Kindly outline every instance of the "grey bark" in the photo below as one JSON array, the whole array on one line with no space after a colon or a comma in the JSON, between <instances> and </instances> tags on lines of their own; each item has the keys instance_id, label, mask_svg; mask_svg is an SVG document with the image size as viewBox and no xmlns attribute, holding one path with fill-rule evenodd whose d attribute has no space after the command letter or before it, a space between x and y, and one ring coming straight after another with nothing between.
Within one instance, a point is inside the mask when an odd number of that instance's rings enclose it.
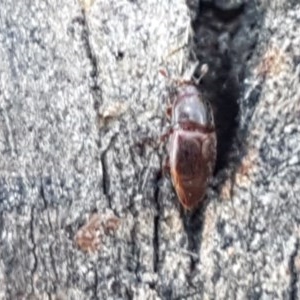
<instances>
[{"instance_id":1,"label":"grey bark","mask_svg":"<svg viewBox=\"0 0 300 300\"><path fill-rule=\"evenodd\" d=\"M36 1L3 1L0 12L0 252L0 299L298 299L300 263L299 243L300 141L300 5L295 1L116 1ZM161 169L166 151L155 142L169 125L164 112L171 82L159 74L160 69L167 69L172 78L180 77L195 61L208 64L209 70L201 85L204 94L214 106L218 137L218 163L216 173L208 190L206 203L194 213L182 213L169 178L162 176ZM83 252L74 239L78 231L95 211L102 225L112 215L121 222L112 235L100 229L98 250L92 253Z\"/></svg>"}]
</instances>

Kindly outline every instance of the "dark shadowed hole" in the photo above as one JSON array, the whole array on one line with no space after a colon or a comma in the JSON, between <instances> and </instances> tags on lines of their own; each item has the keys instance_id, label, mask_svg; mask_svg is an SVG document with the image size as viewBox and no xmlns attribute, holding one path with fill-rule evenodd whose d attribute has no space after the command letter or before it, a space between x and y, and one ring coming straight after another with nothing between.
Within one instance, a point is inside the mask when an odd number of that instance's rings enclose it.
<instances>
[{"instance_id":1,"label":"dark shadowed hole","mask_svg":"<svg viewBox=\"0 0 300 300\"><path fill-rule=\"evenodd\" d=\"M198 47L195 51L199 60L202 64L207 63L209 67L209 73L204 77L199 86L200 89L211 104L213 109L217 136L217 158L215 170L215 174L219 171L227 166L229 153L232 148L238 125L239 107L238 101L241 87L238 80L238 75L235 71L231 61L230 53L220 53L216 51L213 53L205 55L202 47ZM216 58L212 57L213 54ZM212 31L210 34L214 34Z\"/></svg>"},{"instance_id":2,"label":"dark shadowed hole","mask_svg":"<svg viewBox=\"0 0 300 300\"><path fill-rule=\"evenodd\" d=\"M120 61L124 58L125 54L124 52L119 50L116 55L116 59L119 61Z\"/></svg>"},{"instance_id":3,"label":"dark shadowed hole","mask_svg":"<svg viewBox=\"0 0 300 300\"><path fill-rule=\"evenodd\" d=\"M190 276L192 277L198 263L201 258L197 256L199 252L201 244L201 239L203 227L203 222L204 214L207 204L207 200L195 210L190 212L186 211L181 207L181 214L183 222L184 227L188 237L188 248L192 255L191 254Z\"/></svg>"},{"instance_id":4,"label":"dark shadowed hole","mask_svg":"<svg viewBox=\"0 0 300 300\"><path fill-rule=\"evenodd\" d=\"M225 9L215 5L212 1L209 2L201 0L199 6L196 18L192 24L194 35L193 47L191 50L191 56L199 61L199 68L194 75L196 78L200 76L202 64L208 64L208 71L199 84L199 88L206 99L211 103L214 115L217 137L217 158L215 170L215 176L222 170L228 168L234 157L239 155L231 155L239 148L236 141L239 128L239 119L240 111L239 100L243 87L243 81L245 72L246 58L251 56L256 44L256 36L249 34L249 38L245 36L245 32L249 33L257 28L254 26L259 26L257 20L252 16L259 17L256 12L254 3L249 4L245 2L240 5ZM184 226L188 237L189 245L189 251L195 253L199 253L201 243L206 204L204 204L197 211L190 213L182 212ZM191 274L196 268L199 258L191 256ZM220 182L218 188L222 187L222 182Z\"/></svg>"}]
</instances>

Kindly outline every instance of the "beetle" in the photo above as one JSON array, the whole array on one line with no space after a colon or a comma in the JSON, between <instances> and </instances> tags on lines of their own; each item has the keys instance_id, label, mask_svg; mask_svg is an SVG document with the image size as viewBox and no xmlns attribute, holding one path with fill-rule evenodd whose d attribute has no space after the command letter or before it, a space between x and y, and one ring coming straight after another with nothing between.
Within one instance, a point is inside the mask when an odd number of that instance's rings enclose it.
<instances>
[{"instance_id":1,"label":"beetle","mask_svg":"<svg viewBox=\"0 0 300 300\"><path fill-rule=\"evenodd\" d=\"M171 117L171 127L169 131L162 136L162 140L169 138L167 149L168 153L167 163L165 167L170 171L172 182L180 202L186 210L191 210L196 208L203 202L208 184L213 174L216 160L216 149L217 141L212 108L209 102L205 101L203 96L199 89L196 80L192 79L177 82L176 91L167 110L167 114Z\"/></svg>"}]
</instances>

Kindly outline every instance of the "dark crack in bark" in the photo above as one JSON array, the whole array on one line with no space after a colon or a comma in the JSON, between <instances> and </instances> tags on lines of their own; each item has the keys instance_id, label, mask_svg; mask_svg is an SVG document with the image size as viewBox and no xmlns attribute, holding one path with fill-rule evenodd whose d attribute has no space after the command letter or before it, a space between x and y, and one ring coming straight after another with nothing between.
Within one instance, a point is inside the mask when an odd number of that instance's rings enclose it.
<instances>
[{"instance_id":1,"label":"dark crack in bark","mask_svg":"<svg viewBox=\"0 0 300 300\"><path fill-rule=\"evenodd\" d=\"M95 278L93 290L93 295L94 299L98 299L98 292L99 278L96 266L94 269L94 276Z\"/></svg>"},{"instance_id":2,"label":"dark crack in bark","mask_svg":"<svg viewBox=\"0 0 300 300\"><path fill-rule=\"evenodd\" d=\"M38 257L36 251L36 244L35 240L34 231L35 212L35 208L33 205L31 209L30 224L30 239L33 246L32 247L32 252L34 260L33 267L31 271L31 285L33 289L34 287L34 276L36 272L38 264Z\"/></svg>"},{"instance_id":3,"label":"dark crack in bark","mask_svg":"<svg viewBox=\"0 0 300 300\"><path fill-rule=\"evenodd\" d=\"M255 232L255 229L253 225L253 220L252 220L254 215L253 212L255 210L253 198L255 198L250 189L251 201L249 201L250 205L249 211L248 214L249 218L247 223L247 227L249 234L248 238L247 239L246 246L246 250L247 252L251 252L251 244L253 240Z\"/></svg>"},{"instance_id":4,"label":"dark crack in bark","mask_svg":"<svg viewBox=\"0 0 300 300\"><path fill-rule=\"evenodd\" d=\"M111 139L108 146L107 147L101 154L100 161L101 161L102 171L102 186L103 194L106 196L108 203L109 208L112 209L117 217L118 215L118 213L114 211L112 207L112 205L110 193L110 181L109 168L106 157L108 150L109 152L117 136L115 134Z\"/></svg>"},{"instance_id":5,"label":"dark crack in bark","mask_svg":"<svg viewBox=\"0 0 300 300\"><path fill-rule=\"evenodd\" d=\"M291 255L290 257L289 264L289 269L291 278L290 282L289 291L289 298L290 300L294 300L298 299L298 290L297 286L298 278L298 273L295 260L297 259L299 248L300 243L299 239L297 239L294 250Z\"/></svg>"},{"instance_id":6,"label":"dark crack in bark","mask_svg":"<svg viewBox=\"0 0 300 300\"><path fill-rule=\"evenodd\" d=\"M2 236L3 229L4 227L4 223L3 212L4 211L0 210L0 237ZM0 243L1 247L3 243L3 241L4 240L0 239Z\"/></svg>"},{"instance_id":7,"label":"dark crack in bark","mask_svg":"<svg viewBox=\"0 0 300 300\"><path fill-rule=\"evenodd\" d=\"M232 9L222 9L212 2L200 1L197 19L191 24L195 33L194 44L192 51L196 56L200 64L207 64L209 68L208 72L204 77L200 85L202 92L212 105L214 112L217 136L217 161L215 171L217 173L221 170L228 168L234 157L239 160L239 154L232 155L239 150L239 146L243 145L247 134L244 129L243 136L239 131L239 122L240 108L238 100L243 89L242 85L246 67L245 62L250 59L257 43L257 35L252 34L254 27L260 26L260 16L257 11L254 3L244 4L241 1L241 5ZM237 145L237 135L241 136L242 142ZM242 40L241 35L249 34L249 38ZM199 70L196 70L196 78L198 75ZM252 104L255 108L256 101Z\"/></svg>"},{"instance_id":8,"label":"dark crack in bark","mask_svg":"<svg viewBox=\"0 0 300 300\"><path fill-rule=\"evenodd\" d=\"M129 258L127 262L127 268L130 272L134 272L137 281L140 282L140 278L139 274L140 264L139 257L140 259L140 252L136 244L136 235L137 237L136 230L136 224L135 222L130 232L131 240L131 245L130 252L131 256L129 256Z\"/></svg>"},{"instance_id":9,"label":"dark crack in bark","mask_svg":"<svg viewBox=\"0 0 300 300\"><path fill-rule=\"evenodd\" d=\"M134 298L133 292L127 287L126 286L125 293L125 294L128 300L133 300Z\"/></svg>"},{"instance_id":10,"label":"dark crack in bark","mask_svg":"<svg viewBox=\"0 0 300 300\"><path fill-rule=\"evenodd\" d=\"M9 145L10 151L12 156L16 156L17 154L16 147L16 143L12 128L11 127L11 122L10 117L6 108L0 108L0 115L4 116L3 117L4 124L6 128L6 135L5 133L6 144ZM6 101L7 101L7 99L3 100Z\"/></svg>"},{"instance_id":11,"label":"dark crack in bark","mask_svg":"<svg viewBox=\"0 0 300 300\"><path fill-rule=\"evenodd\" d=\"M49 246L49 251L51 264L55 278L56 282L59 282L59 278L56 265L55 259L55 255L53 251L53 244L55 243L51 243L50 248ZM55 292L57 288L58 287L55 287Z\"/></svg>"},{"instance_id":12,"label":"dark crack in bark","mask_svg":"<svg viewBox=\"0 0 300 300\"><path fill-rule=\"evenodd\" d=\"M196 56L200 66L207 63L209 70L202 80L199 87L202 92L204 97L210 102L213 108L217 137L217 158L215 174L222 170L233 169L229 174L231 181L231 188L230 193L232 198L234 193L235 175L235 170L242 156L242 151L245 146L245 142L248 128L240 128L240 109L239 98L243 89L242 85L246 66L245 61L249 61L257 44L257 35L250 35L255 26L260 26L260 15L258 14L254 3L242 3L237 7L230 9L223 9L219 7L213 2L202 1L200 0L196 19L192 22L192 26L195 33L194 38L192 52ZM199 253L202 236L203 219L206 205L205 205L192 214L183 214L184 226L188 236L188 241L189 251ZM228 172L222 172L217 189L220 191L223 184L228 178ZM199 260L192 256L190 268L192 275ZM252 102L252 112L254 111L260 92ZM249 34L249 39L241 40L240 33ZM196 70L195 77L199 77L201 70Z\"/></svg>"},{"instance_id":13,"label":"dark crack in bark","mask_svg":"<svg viewBox=\"0 0 300 300\"><path fill-rule=\"evenodd\" d=\"M155 179L155 185L154 198L156 211L156 215L154 217L153 239L153 247L154 251L153 258L153 269L155 273L157 273L159 268L159 232L160 212L160 202L159 200L160 196L160 192L159 183L162 178L162 173L163 172L159 171L158 172Z\"/></svg>"},{"instance_id":14,"label":"dark crack in bark","mask_svg":"<svg viewBox=\"0 0 300 300\"><path fill-rule=\"evenodd\" d=\"M109 195L110 185L108 173L108 167L106 158L106 154L107 150L105 150L101 155L102 174L102 188L104 195L108 198L108 202L110 209L111 207L111 203Z\"/></svg>"},{"instance_id":15,"label":"dark crack in bark","mask_svg":"<svg viewBox=\"0 0 300 300\"><path fill-rule=\"evenodd\" d=\"M102 91L100 86L98 82L99 74L97 58L93 51L90 41L90 32L88 27L88 23L86 19L86 13L83 9L82 12L82 16L77 18L72 21L76 22L81 25L83 29L82 32L82 38L86 52L86 54L90 62L91 66L91 74L90 72L91 83L90 87L92 92L94 103L94 109L95 109L97 113L98 111L102 97Z\"/></svg>"},{"instance_id":16,"label":"dark crack in bark","mask_svg":"<svg viewBox=\"0 0 300 300\"><path fill-rule=\"evenodd\" d=\"M46 194L45 185L45 184L51 184L51 177L47 177L45 180L45 178L41 178L39 182L39 193L43 202L44 206L44 210L46 213L48 224L47 224L50 228L51 232L54 233L55 231L55 230L51 221L50 214L49 205ZM46 180L46 183L45 182Z\"/></svg>"},{"instance_id":17,"label":"dark crack in bark","mask_svg":"<svg viewBox=\"0 0 300 300\"><path fill-rule=\"evenodd\" d=\"M40 182L40 187L39 191L41 198L43 201L44 205L44 209L47 210L48 208L48 204L46 199L44 186L43 179L41 179Z\"/></svg>"},{"instance_id":18,"label":"dark crack in bark","mask_svg":"<svg viewBox=\"0 0 300 300\"><path fill-rule=\"evenodd\" d=\"M201 243L204 219L204 214L206 207L207 203L203 203L201 206L194 211L190 212L185 212L181 207L181 211L183 222L184 227L188 238L188 250L196 255L190 255L190 274L189 279L192 279L193 273L196 269L196 267L200 259L198 256L199 251L201 247Z\"/></svg>"}]
</instances>

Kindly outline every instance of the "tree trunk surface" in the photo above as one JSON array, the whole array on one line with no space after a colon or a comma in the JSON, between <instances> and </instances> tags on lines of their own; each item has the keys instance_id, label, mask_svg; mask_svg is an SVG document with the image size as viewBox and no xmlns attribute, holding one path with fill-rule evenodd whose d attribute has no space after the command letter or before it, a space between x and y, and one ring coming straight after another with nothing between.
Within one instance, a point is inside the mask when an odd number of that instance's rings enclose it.
<instances>
[{"instance_id":1,"label":"tree trunk surface","mask_svg":"<svg viewBox=\"0 0 300 300\"><path fill-rule=\"evenodd\" d=\"M107 0L23 1L2 2L0 13L0 247L0 299L258 299L299 299L300 287L300 66L300 5L298 1L182 0L111 1ZM174 81L190 70L195 62L200 63L194 75L200 76L200 67L207 63L208 70L198 85L213 108L217 134L217 166L203 203L196 211L188 212L181 208L170 179L161 169L168 150L159 138L171 125L165 113Z\"/></svg>"}]
</instances>

